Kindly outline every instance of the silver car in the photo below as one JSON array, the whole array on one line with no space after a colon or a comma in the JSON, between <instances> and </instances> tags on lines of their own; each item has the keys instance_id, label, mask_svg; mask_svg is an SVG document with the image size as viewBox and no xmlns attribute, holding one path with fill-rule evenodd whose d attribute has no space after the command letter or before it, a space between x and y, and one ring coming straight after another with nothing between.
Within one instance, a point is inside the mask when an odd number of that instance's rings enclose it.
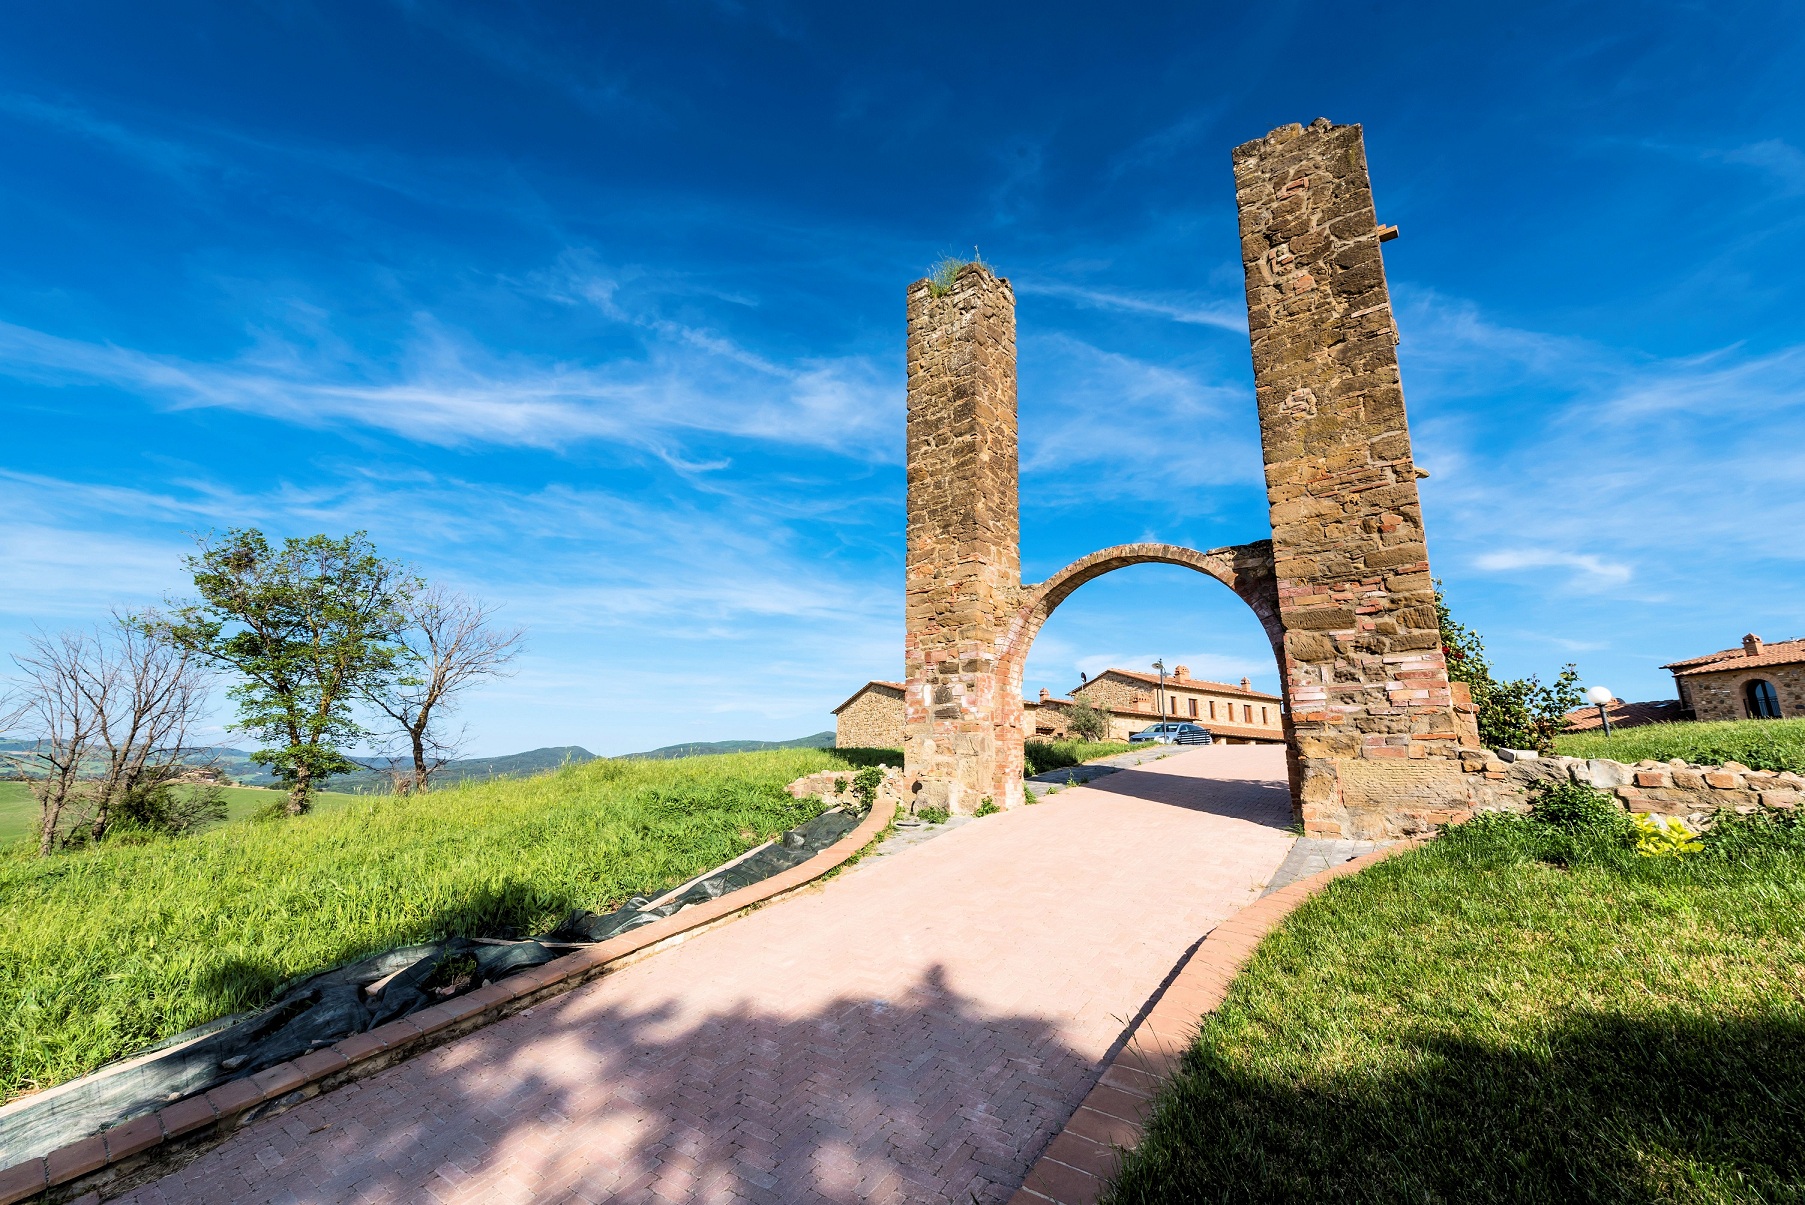
<instances>
[{"instance_id":1,"label":"silver car","mask_svg":"<svg viewBox=\"0 0 1805 1205\"><path fill-rule=\"evenodd\" d=\"M1213 737L1209 730L1196 724L1184 722L1162 722L1130 735L1128 739L1131 744L1152 743L1190 745L1205 745L1213 743Z\"/></svg>"}]
</instances>

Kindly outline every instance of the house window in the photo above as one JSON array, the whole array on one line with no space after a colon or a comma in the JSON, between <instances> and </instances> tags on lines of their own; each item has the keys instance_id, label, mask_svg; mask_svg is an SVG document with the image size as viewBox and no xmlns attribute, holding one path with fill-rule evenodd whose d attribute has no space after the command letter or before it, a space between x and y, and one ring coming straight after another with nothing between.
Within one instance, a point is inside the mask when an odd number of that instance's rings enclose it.
<instances>
[{"instance_id":1,"label":"house window","mask_svg":"<svg viewBox=\"0 0 1805 1205\"><path fill-rule=\"evenodd\" d=\"M1217 705L1215 701L1211 700L1208 705L1209 718L1213 720L1217 718L1217 714L1216 709Z\"/></svg>"},{"instance_id":2,"label":"house window","mask_svg":"<svg viewBox=\"0 0 1805 1205\"><path fill-rule=\"evenodd\" d=\"M1178 715L1178 700L1175 696L1170 698L1169 703L1169 709L1171 715Z\"/></svg>"},{"instance_id":3,"label":"house window","mask_svg":"<svg viewBox=\"0 0 1805 1205\"><path fill-rule=\"evenodd\" d=\"M1189 715L1193 718L1197 718L1199 714L1198 700L1192 698L1188 700Z\"/></svg>"},{"instance_id":4,"label":"house window","mask_svg":"<svg viewBox=\"0 0 1805 1205\"><path fill-rule=\"evenodd\" d=\"M1243 705L1244 721L1248 723L1252 723L1252 709L1251 705Z\"/></svg>"},{"instance_id":5,"label":"house window","mask_svg":"<svg viewBox=\"0 0 1805 1205\"><path fill-rule=\"evenodd\" d=\"M1267 725L1270 723L1268 716L1268 707L1262 706L1260 710L1261 712L1261 725Z\"/></svg>"},{"instance_id":6,"label":"house window","mask_svg":"<svg viewBox=\"0 0 1805 1205\"><path fill-rule=\"evenodd\" d=\"M1765 680L1757 679L1747 682L1744 689L1748 713L1751 718L1782 718L1776 691L1772 683Z\"/></svg>"}]
</instances>

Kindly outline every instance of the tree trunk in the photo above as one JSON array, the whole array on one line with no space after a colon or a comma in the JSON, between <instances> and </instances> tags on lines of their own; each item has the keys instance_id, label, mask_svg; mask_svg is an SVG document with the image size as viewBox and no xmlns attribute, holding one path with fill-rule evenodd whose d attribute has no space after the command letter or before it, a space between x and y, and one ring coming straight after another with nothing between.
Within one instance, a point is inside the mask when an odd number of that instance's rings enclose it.
<instances>
[{"instance_id":1,"label":"tree trunk","mask_svg":"<svg viewBox=\"0 0 1805 1205\"><path fill-rule=\"evenodd\" d=\"M311 782L311 772L309 767L303 764L296 767L296 776L291 787L286 809L287 813L292 816L305 814L310 808Z\"/></svg>"},{"instance_id":2,"label":"tree trunk","mask_svg":"<svg viewBox=\"0 0 1805 1205\"><path fill-rule=\"evenodd\" d=\"M428 773L424 751L423 735L424 727L410 733L414 766L413 792L417 794L427 790Z\"/></svg>"},{"instance_id":3,"label":"tree trunk","mask_svg":"<svg viewBox=\"0 0 1805 1205\"><path fill-rule=\"evenodd\" d=\"M56 791L54 797L48 791L42 802L42 813L39 852L40 857L47 857L53 851L57 824L63 804L63 792Z\"/></svg>"}]
</instances>

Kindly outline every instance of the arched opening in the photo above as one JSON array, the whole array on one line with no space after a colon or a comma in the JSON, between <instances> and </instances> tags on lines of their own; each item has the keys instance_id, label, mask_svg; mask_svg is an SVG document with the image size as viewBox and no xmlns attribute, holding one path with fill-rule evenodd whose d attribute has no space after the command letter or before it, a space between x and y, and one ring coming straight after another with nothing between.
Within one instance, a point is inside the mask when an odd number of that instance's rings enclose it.
<instances>
[{"instance_id":1,"label":"arched opening","mask_svg":"<svg viewBox=\"0 0 1805 1205\"><path fill-rule=\"evenodd\" d=\"M1285 741L1287 772L1296 809L1298 772L1288 694L1283 671L1284 640L1269 542L1200 551L1166 544L1134 544L1105 549L1074 562L1039 584L1024 587L1022 603L1000 645L997 665L1000 693L997 729L999 786L1007 791L1021 781L1025 732L1022 689L1029 650L1053 612L1084 584L1128 566L1146 564L1174 565L1192 570L1223 583L1255 614L1280 669L1279 682L1281 732ZM1006 796L1013 802L1020 798L1018 786Z\"/></svg>"},{"instance_id":2,"label":"arched opening","mask_svg":"<svg viewBox=\"0 0 1805 1205\"><path fill-rule=\"evenodd\" d=\"M1747 712L1750 718L1783 718L1776 690L1771 682L1763 679L1755 679L1746 683L1744 689Z\"/></svg>"}]
</instances>

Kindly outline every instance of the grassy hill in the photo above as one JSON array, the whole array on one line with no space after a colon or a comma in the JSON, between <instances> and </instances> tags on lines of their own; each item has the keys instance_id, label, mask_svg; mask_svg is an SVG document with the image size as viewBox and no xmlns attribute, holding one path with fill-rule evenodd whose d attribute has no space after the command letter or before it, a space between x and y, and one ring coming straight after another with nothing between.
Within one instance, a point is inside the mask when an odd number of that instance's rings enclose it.
<instances>
[{"instance_id":1,"label":"grassy hill","mask_svg":"<svg viewBox=\"0 0 1805 1205\"><path fill-rule=\"evenodd\" d=\"M206 1020L263 1005L281 982L389 948L444 936L543 931L573 907L604 911L635 893L654 896L818 813L820 802L790 798L783 786L800 776L846 763L824 750L797 748L673 761L600 758L530 778L467 783L419 797L346 797L341 806L296 819L223 824L199 835L115 844L40 860L20 845L0 855L0 1099L67 1080Z\"/></svg>"},{"instance_id":2,"label":"grassy hill","mask_svg":"<svg viewBox=\"0 0 1805 1205\"><path fill-rule=\"evenodd\" d=\"M0 849L36 834L39 821L39 808L27 782L0 782ZM248 787L223 788L229 821L248 819L272 804L285 799L285 793L271 789ZM334 792L320 792L315 795L314 806L319 813L336 811L367 796Z\"/></svg>"},{"instance_id":3,"label":"grassy hill","mask_svg":"<svg viewBox=\"0 0 1805 1205\"><path fill-rule=\"evenodd\" d=\"M644 752L620 755L625 758L659 760L733 753L810 748L830 749L834 747L836 736L831 730L792 740L777 742L742 740L688 743L667 746Z\"/></svg>"}]
</instances>

